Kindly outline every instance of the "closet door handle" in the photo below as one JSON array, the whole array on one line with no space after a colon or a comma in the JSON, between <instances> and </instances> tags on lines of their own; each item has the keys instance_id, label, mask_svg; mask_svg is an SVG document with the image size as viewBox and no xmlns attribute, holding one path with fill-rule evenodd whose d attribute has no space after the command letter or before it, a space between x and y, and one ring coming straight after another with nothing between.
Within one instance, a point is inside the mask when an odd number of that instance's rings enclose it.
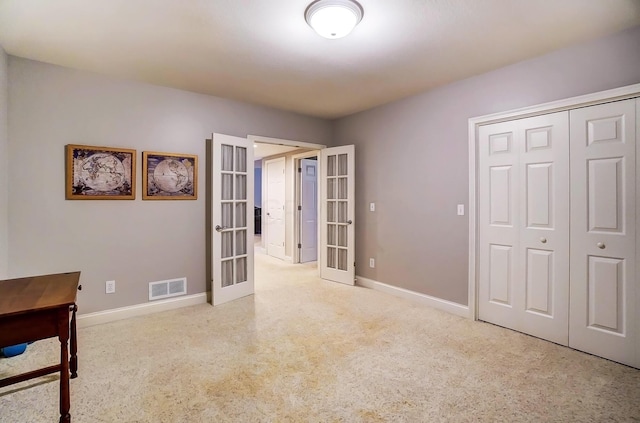
<instances>
[{"instance_id":1,"label":"closet door handle","mask_svg":"<svg viewBox=\"0 0 640 423\"><path fill-rule=\"evenodd\" d=\"M598 248L603 249L605 249L606 246L605 245L603 242L599 242L596 244Z\"/></svg>"},{"instance_id":2,"label":"closet door handle","mask_svg":"<svg viewBox=\"0 0 640 423\"><path fill-rule=\"evenodd\" d=\"M221 225L216 225L214 229L218 232L221 232L226 229L230 229L229 227L219 226Z\"/></svg>"},{"instance_id":3,"label":"closet door handle","mask_svg":"<svg viewBox=\"0 0 640 423\"><path fill-rule=\"evenodd\" d=\"M541 237L540 240L541 243L546 243L547 241L548 240L544 237Z\"/></svg>"}]
</instances>

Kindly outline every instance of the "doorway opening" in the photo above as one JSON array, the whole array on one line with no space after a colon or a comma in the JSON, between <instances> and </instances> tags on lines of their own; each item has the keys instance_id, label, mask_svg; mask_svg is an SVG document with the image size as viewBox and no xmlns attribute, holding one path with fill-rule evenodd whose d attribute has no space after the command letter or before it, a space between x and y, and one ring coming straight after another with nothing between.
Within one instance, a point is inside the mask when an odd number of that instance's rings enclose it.
<instances>
[{"instance_id":1,"label":"doorway opening","mask_svg":"<svg viewBox=\"0 0 640 423\"><path fill-rule=\"evenodd\" d=\"M207 249L211 258L207 271L212 284L212 304L217 305L254 293L254 257L270 243L264 241L272 230L265 220L267 212L265 190L271 170L265 171L265 160L284 159L284 169L278 168L285 176L280 185L285 185L284 203L279 218L284 224L284 261L291 263L314 259L314 251L301 253L303 239L313 239L313 227L304 229L305 218L302 213L304 193L301 189L307 180L301 175L298 184L296 175L307 168L306 176L318 178L310 182L316 185L305 196L311 198L310 213L316 197L315 214L305 221L317 221L315 253L316 261L310 261L305 265L315 267L322 279L351 285L355 283L355 184L354 179L355 153L353 145L328 148L320 145L252 136L246 138L214 133L207 147L207 178L210 182L207 186ZM250 211L253 207L256 193L254 189L255 171L254 151L265 143L272 147L286 147L288 151L263 157L259 165L261 186L260 210L254 210L254 219L260 219L259 229L255 231ZM259 248L255 248L256 240L260 236Z\"/></svg>"},{"instance_id":2,"label":"doorway opening","mask_svg":"<svg viewBox=\"0 0 640 423\"><path fill-rule=\"evenodd\" d=\"M254 147L254 202L254 250L256 254L266 254L290 263L311 263L317 261L319 237L318 226L319 206L318 177L319 173L318 158L323 145L255 136L248 136Z\"/></svg>"}]
</instances>

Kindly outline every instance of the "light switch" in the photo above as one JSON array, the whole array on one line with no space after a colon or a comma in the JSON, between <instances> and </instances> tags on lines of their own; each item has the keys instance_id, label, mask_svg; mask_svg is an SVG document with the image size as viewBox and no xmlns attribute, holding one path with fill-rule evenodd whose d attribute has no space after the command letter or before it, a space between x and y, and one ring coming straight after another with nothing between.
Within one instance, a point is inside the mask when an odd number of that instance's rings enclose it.
<instances>
[{"instance_id":1,"label":"light switch","mask_svg":"<svg viewBox=\"0 0 640 423\"><path fill-rule=\"evenodd\" d=\"M461 216L465 214L464 209L464 204L458 204L457 207L457 215Z\"/></svg>"},{"instance_id":2,"label":"light switch","mask_svg":"<svg viewBox=\"0 0 640 423\"><path fill-rule=\"evenodd\" d=\"M373 212L375 211L375 204L376 203L372 202L370 204L370 211Z\"/></svg>"}]
</instances>

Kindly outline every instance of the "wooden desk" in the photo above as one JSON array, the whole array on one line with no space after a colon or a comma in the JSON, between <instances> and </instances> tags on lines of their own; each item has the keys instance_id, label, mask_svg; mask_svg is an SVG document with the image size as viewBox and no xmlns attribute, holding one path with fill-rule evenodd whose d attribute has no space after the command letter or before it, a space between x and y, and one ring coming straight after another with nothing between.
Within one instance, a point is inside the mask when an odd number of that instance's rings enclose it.
<instances>
[{"instance_id":1,"label":"wooden desk","mask_svg":"<svg viewBox=\"0 0 640 423\"><path fill-rule=\"evenodd\" d=\"M79 285L80 272L67 273L6 280L0 280L0 347L9 346L58 336L61 346L60 364L25 373L0 380L0 387L9 385L60 371L60 422L71 422L70 411L69 373L71 369L71 378L77 377L76 295ZM70 337L71 355L70 360L67 344Z\"/></svg>"}]
</instances>

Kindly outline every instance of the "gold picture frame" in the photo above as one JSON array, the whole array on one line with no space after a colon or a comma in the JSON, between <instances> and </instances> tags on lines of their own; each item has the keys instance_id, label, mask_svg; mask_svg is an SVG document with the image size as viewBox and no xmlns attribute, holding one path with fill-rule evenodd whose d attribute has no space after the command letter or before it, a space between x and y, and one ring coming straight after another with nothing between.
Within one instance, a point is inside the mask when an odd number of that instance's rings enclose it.
<instances>
[{"instance_id":1,"label":"gold picture frame","mask_svg":"<svg viewBox=\"0 0 640 423\"><path fill-rule=\"evenodd\" d=\"M143 200L197 200L198 155L193 155L176 153L154 152L143 151L142 155L143 167L143 189L142 196Z\"/></svg>"},{"instance_id":2,"label":"gold picture frame","mask_svg":"<svg viewBox=\"0 0 640 423\"><path fill-rule=\"evenodd\" d=\"M66 151L65 196L66 200L135 200L136 176L136 150L130 149L69 144L65 146Z\"/></svg>"}]
</instances>

